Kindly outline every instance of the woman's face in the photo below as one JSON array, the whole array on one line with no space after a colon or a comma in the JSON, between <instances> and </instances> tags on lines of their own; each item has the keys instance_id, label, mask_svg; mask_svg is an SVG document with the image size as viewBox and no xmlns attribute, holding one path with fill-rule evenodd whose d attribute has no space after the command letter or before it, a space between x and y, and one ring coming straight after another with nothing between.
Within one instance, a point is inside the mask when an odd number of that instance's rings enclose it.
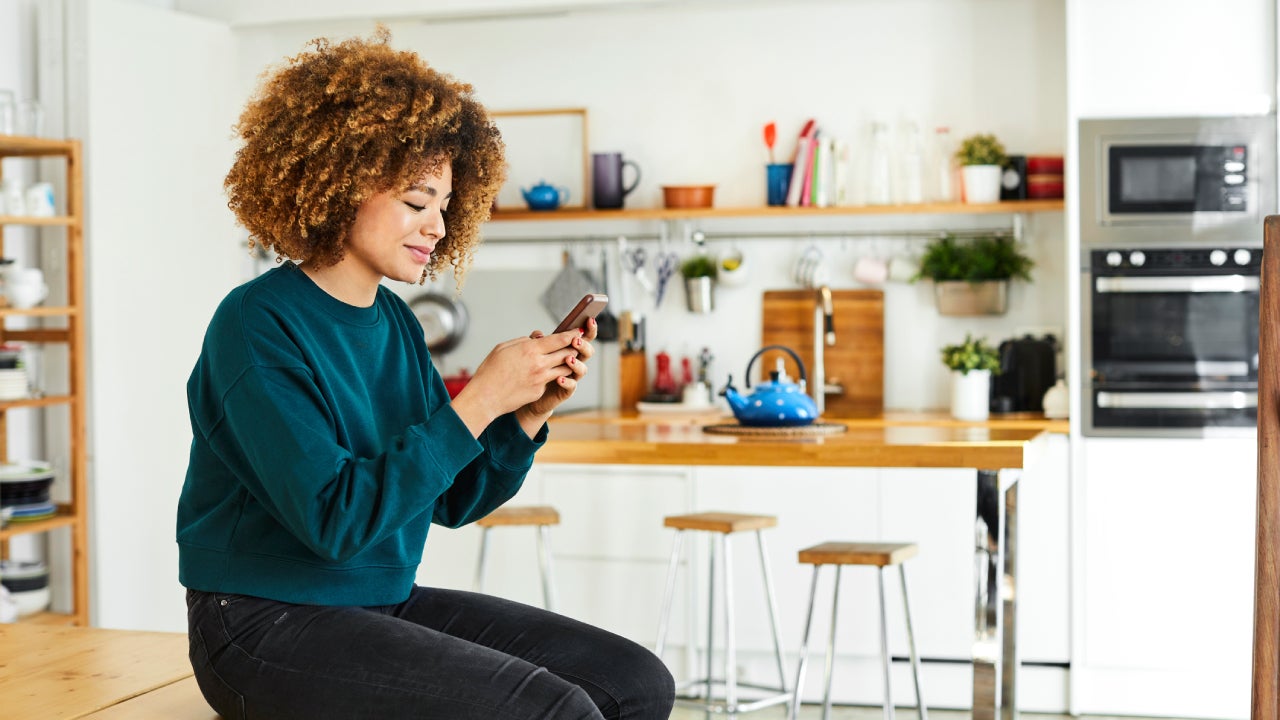
<instances>
[{"instance_id":1,"label":"woman's face","mask_svg":"<svg viewBox=\"0 0 1280 720\"><path fill-rule=\"evenodd\" d=\"M343 263L375 284L384 277L409 282L418 282L436 245L445 235L444 213L452 195L452 175L450 163L446 160L435 174L426 174L409 188L382 193L372 196L359 207L345 246Z\"/></svg>"}]
</instances>

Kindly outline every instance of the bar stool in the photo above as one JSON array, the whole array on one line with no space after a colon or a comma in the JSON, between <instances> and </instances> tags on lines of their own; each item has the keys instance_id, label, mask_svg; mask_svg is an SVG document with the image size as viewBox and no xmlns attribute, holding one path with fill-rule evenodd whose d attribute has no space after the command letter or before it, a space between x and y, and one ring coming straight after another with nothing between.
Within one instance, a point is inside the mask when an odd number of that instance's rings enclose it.
<instances>
[{"instance_id":1,"label":"bar stool","mask_svg":"<svg viewBox=\"0 0 1280 720\"><path fill-rule=\"evenodd\" d=\"M725 620L725 659L724 680L713 680L713 667L715 595L714 590L716 555L714 544L709 554L708 571L707 661L705 677L685 681L676 685L677 691L700 685L705 687L705 699L677 695L676 704L710 712L734 715L790 702L794 695L786 689L782 644L777 617L777 608L762 530L778 525L775 516L709 512L664 517L664 526L676 529L662 606L655 654L661 658L664 649L684 531L699 531L719 534L718 542L724 589L723 613ZM779 678L779 687L738 682L737 677L734 606L730 536L736 532L755 531L760 556L766 597L772 628ZM770 691L774 693L752 701L740 703L738 699L738 686ZM722 703L713 699L713 685L725 686L725 696Z\"/></svg>"},{"instance_id":2,"label":"bar stool","mask_svg":"<svg viewBox=\"0 0 1280 720\"><path fill-rule=\"evenodd\" d=\"M892 720L894 715L890 684L890 657L888 648L884 578L887 566L895 565L899 567L909 650L920 720L927 720L927 711L922 699L918 659L915 646L907 590L904 562L918 553L918 546L913 543L875 543L827 542L798 551L799 563L814 565L814 570L808 611L801 650L790 720L795 720L800 704L819 573L823 565L836 565L836 570L832 601L832 614L825 662L824 681L823 720L829 719L831 707L831 686L841 568L846 565L878 566L881 656L884 678L884 716L886 720Z\"/></svg>"},{"instance_id":3,"label":"bar stool","mask_svg":"<svg viewBox=\"0 0 1280 720\"><path fill-rule=\"evenodd\" d=\"M483 529L479 557L474 585L477 592L483 592L484 579L490 531L495 527L504 526L537 526L541 576L545 609L555 611L556 606L549 532L550 526L559 524L560 518L557 510L550 506L502 506L475 523Z\"/></svg>"}]
</instances>

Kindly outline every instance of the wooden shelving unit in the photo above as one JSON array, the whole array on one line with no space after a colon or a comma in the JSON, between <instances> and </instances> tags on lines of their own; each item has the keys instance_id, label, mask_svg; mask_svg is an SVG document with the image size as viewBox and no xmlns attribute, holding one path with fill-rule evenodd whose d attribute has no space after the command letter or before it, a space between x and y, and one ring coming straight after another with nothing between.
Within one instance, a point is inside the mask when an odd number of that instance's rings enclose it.
<instances>
[{"instance_id":1,"label":"wooden shelving unit","mask_svg":"<svg viewBox=\"0 0 1280 720\"><path fill-rule=\"evenodd\" d=\"M649 208L612 210L566 209L547 211L503 210L493 213L491 220L497 222L558 221L661 220L708 218L843 216L865 215L869 216L931 214L1001 214L1060 211L1064 209L1064 199L1009 201L989 204L931 203L904 205L877 205L824 207L773 207L769 206L692 209Z\"/></svg>"},{"instance_id":2,"label":"wooden shelving unit","mask_svg":"<svg viewBox=\"0 0 1280 720\"><path fill-rule=\"evenodd\" d=\"M63 394L0 401L0 461L8 461L7 412L17 408L44 408L63 405L68 407L67 445L69 457L57 458L70 476L55 478L55 484L66 488L66 501L58 504L54 517L31 522L12 522L0 530L0 557L7 556L9 540L21 535L69 530L71 551L47 558L52 575L58 575L69 562L71 583L69 603L59 603L55 592L55 604L69 604L71 612L44 612L25 618L21 622L89 625L89 601L87 459L85 440L86 413L85 358L83 239L83 169L81 143L77 140L60 140L0 135L0 157L51 158L62 159L65 170L65 214L55 217L0 216L0 256L4 255L5 227L20 226L61 229L61 233L49 232L42 242L61 236L65 252L65 277L45 276L51 287L65 281L66 305L19 309L0 306L0 342L57 343L67 346L67 392ZM10 329L6 323L9 318L65 318L64 327Z\"/></svg>"}]
</instances>

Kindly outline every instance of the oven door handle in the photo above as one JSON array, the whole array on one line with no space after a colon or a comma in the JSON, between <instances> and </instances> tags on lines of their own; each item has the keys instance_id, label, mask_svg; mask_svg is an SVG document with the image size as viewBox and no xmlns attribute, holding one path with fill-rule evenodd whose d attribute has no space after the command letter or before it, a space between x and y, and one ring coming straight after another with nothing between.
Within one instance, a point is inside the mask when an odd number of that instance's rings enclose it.
<instances>
[{"instance_id":1,"label":"oven door handle","mask_svg":"<svg viewBox=\"0 0 1280 720\"><path fill-rule=\"evenodd\" d=\"M1257 408L1257 393L1238 391L1194 392L1121 392L1099 391L1096 396L1097 407L1112 409L1159 409L1192 410L1234 409Z\"/></svg>"},{"instance_id":2,"label":"oven door handle","mask_svg":"<svg viewBox=\"0 0 1280 720\"><path fill-rule=\"evenodd\" d=\"M1096 278L1095 287L1097 293L1148 293L1187 292L1224 293L1257 292L1260 286L1259 277L1254 275L1210 275L1206 276L1164 276L1156 277L1106 276Z\"/></svg>"}]
</instances>

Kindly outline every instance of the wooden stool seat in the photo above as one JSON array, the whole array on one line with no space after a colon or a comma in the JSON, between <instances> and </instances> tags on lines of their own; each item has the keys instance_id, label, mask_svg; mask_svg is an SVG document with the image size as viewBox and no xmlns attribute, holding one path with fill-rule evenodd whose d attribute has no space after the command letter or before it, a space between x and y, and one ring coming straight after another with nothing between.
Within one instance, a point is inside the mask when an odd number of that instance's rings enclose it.
<instances>
[{"instance_id":1,"label":"wooden stool seat","mask_svg":"<svg viewBox=\"0 0 1280 720\"><path fill-rule=\"evenodd\" d=\"M549 526L560 524L560 513L552 506L501 506L474 523L481 528L481 544L473 588L478 592L483 592L488 553L489 535L495 527L536 527L541 575L545 609L555 611L556 605Z\"/></svg>"},{"instance_id":2,"label":"wooden stool seat","mask_svg":"<svg viewBox=\"0 0 1280 720\"><path fill-rule=\"evenodd\" d=\"M823 565L872 565L882 567L899 564L917 555L919 546L913 543L823 542L825 543L800 550L798 556L800 564Z\"/></svg>"},{"instance_id":3,"label":"wooden stool seat","mask_svg":"<svg viewBox=\"0 0 1280 720\"><path fill-rule=\"evenodd\" d=\"M558 525L560 521L559 512L552 506L515 506L513 507L500 507L475 523L481 527L544 525Z\"/></svg>"},{"instance_id":4,"label":"wooden stool seat","mask_svg":"<svg viewBox=\"0 0 1280 720\"><path fill-rule=\"evenodd\" d=\"M777 526L776 516L717 512L706 512L685 515L668 516L664 518L664 526L681 530L691 530L715 532L726 534L747 531L755 531Z\"/></svg>"}]
</instances>

